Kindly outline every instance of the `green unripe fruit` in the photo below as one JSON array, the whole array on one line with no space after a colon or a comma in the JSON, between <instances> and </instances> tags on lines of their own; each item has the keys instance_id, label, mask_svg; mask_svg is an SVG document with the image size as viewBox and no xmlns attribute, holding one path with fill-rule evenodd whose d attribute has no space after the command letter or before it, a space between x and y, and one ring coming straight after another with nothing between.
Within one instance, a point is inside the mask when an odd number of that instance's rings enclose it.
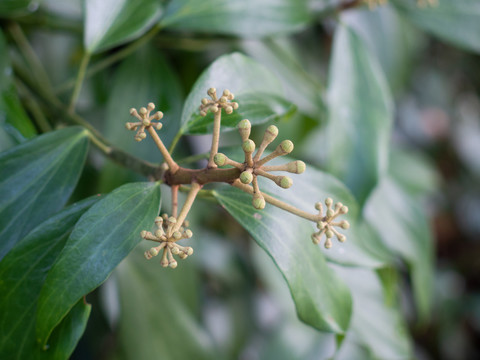
<instances>
[{"instance_id":1,"label":"green unripe fruit","mask_svg":"<svg viewBox=\"0 0 480 360\"><path fill-rule=\"evenodd\" d=\"M226 162L227 158L223 153L216 153L214 157L214 163L218 166L224 166Z\"/></svg>"},{"instance_id":2,"label":"green unripe fruit","mask_svg":"<svg viewBox=\"0 0 480 360\"><path fill-rule=\"evenodd\" d=\"M281 142L279 146L280 151L284 154L287 154L293 151L294 147L293 143L289 140L285 140Z\"/></svg>"},{"instance_id":3,"label":"green unripe fruit","mask_svg":"<svg viewBox=\"0 0 480 360\"><path fill-rule=\"evenodd\" d=\"M245 153L253 153L255 150L255 144L252 139L248 139L242 144L242 148Z\"/></svg>"},{"instance_id":4,"label":"green unripe fruit","mask_svg":"<svg viewBox=\"0 0 480 360\"><path fill-rule=\"evenodd\" d=\"M253 177L252 173L248 171L245 171L241 173L239 178L242 183L245 184L250 184L252 182L253 178Z\"/></svg>"}]
</instances>

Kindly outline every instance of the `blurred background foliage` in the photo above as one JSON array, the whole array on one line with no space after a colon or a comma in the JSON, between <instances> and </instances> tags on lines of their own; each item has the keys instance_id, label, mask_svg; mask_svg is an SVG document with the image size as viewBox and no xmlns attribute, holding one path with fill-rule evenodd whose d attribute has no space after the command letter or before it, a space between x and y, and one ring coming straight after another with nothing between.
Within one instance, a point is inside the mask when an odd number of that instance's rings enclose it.
<instances>
[{"instance_id":1,"label":"blurred background foliage","mask_svg":"<svg viewBox=\"0 0 480 360\"><path fill-rule=\"evenodd\" d=\"M0 151L4 151L75 120L66 110L80 66L86 66L86 75L75 110L114 145L135 156L158 164L161 160L151 140L139 147L122 125L131 119L127 110L153 101L166 114L161 136L167 147L181 135L174 157L192 166L189 156L209 151L209 120L202 121L194 110L208 87L231 88L238 96L241 114L256 123L273 122L280 128L280 136L295 141L294 157L320 168L297 182L287 199L306 208L333 191L358 214L358 225L348 232L348 241L328 251L313 246L307 236L302 237L292 231L295 221L268 206L266 211L281 222L262 233L260 219L240 208L229 188L217 188L214 199L198 200L189 216L194 232L195 254L173 271L162 269L157 261L146 262L141 255L148 245L140 244L115 270L108 280L86 298L93 305L85 332L71 359L234 359L472 359L480 357L480 293L479 289L480 227L480 3L476 0L438 0L434 1L390 0L384 5L371 7L357 0L138 0L4 0L0 1ZM307 281L313 292L329 284L329 277L341 279L352 296L353 310L345 334L324 333L302 322L318 309L303 309L304 301L289 295L298 284ZM92 146L70 204L99 193L108 193L127 182L146 180L143 176L112 161ZM305 278L288 267L304 258L318 258L318 266ZM273 237L293 251L288 259L271 246ZM0 265L0 274L4 271L23 248L16 246ZM223 133L222 146L240 143L237 133ZM169 189L162 186L163 211L169 211ZM264 126L254 127L253 137L260 140ZM226 117L225 124L233 126L238 119ZM316 197L310 205L301 200Z\"/></svg>"}]
</instances>

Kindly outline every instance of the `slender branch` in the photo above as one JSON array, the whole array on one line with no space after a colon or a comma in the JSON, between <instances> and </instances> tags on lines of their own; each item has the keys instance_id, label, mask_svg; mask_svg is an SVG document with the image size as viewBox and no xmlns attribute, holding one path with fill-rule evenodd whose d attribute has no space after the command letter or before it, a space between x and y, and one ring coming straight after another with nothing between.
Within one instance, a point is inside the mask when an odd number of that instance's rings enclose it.
<instances>
[{"instance_id":1,"label":"slender branch","mask_svg":"<svg viewBox=\"0 0 480 360\"><path fill-rule=\"evenodd\" d=\"M13 68L18 78L30 89L35 93L38 98L54 111L60 113L64 119L70 123L83 126L89 131L89 135L93 142L103 153L114 161L125 167L129 168L136 172L148 177L152 177L157 180L163 178L163 170L158 166L137 158L113 146L89 123L79 115L70 113L64 104L54 95L34 81L24 69L17 63L13 61Z\"/></svg>"},{"instance_id":2,"label":"slender branch","mask_svg":"<svg viewBox=\"0 0 480 360\"><path fill-rule=\"evenodd\" d=\"M49 78L40 60L31 46L21 27L16 23L9 23L8 28L9 32L16 43L23 57L27 63L32 75L38 83L40 85L44 87L48 87L48 91L52 89L51 83Z\"/></svg>"},{"instance_id":3,"label":"slender branch","mask_svg":"<svg viewBox=\"0 0 480 360\"><path fill-rule=\"evenodd\" d=\"M210 155L207 167L210 168L217 168L217 166L214 161L214 157L217 153L218 151L220 132L221 118L221 114L222 110L220 107L217 112L214 114L213 133Z\"/></svg>"},{"instance_id":4,"label":"slender branch","mask_svg":"<svg viewBox=\"0 0 480 360\"><path fill-rule=\"evenodd\" d=\"M192 182L190 191L188 194L184 204L177 218L177 222L175 224L173 228L172 233L178 230L183 224L185 220L187 215L190 210L195 199L199 191L202 187L202 185L201 185L196 182Z\"/></svg>"},{"instance_id":5,"label":"slender branch","mask_svg":"<svg viewBox=\"0 0 480 360\"><path fill-rule=\"evenodd\" d=\"M32 115L35 123L42 132L52 131L52 127L48 121L38 103L31 93L29 89L25 86L21 80L17 79L16 78L15 85L18 90L23 93L24 97L24 101L26 106Z\"/></svg>"},{"instance_id":6,"label":"slender branch","mask_svg":"<svg viewBox=\"0 0 480 360\"><path fill-rule=\"evenodd\" d=\"M148 126L147 129L161 153L164 158L165 162L168 164L170 172L173 174L175 174L179 168L178 164L175 162L168 151L158 135L153 126Z\"/></svg>"},{"instance_id":7,"label":"slender branch","mask_svg":"<svg viewBox=\"0 0 480 360\"><path fill-rule=\"evenodd\" d=\"M277 207L289 212L293 214L314 222L318 221L318 215L308 213L293 206L287 203L281 201L269 195L262 192L263 198L264 196L265 201ZM238 180L236 180L231 184L235 187L247 193L252 195L254 194L254 190L252 186L243 184Z\"/></svg>"},{"instance_id":8,"label":"slender branch","mask_svg":"<svg viewBox=\"0 0 480 360\"><path fill-rule=\"evenodd\" d=\"M74 88L71 98L68 110L69 110L70 113L74 113L77 100L78 100L85 76L87 67L90 59L90 53L87 52L83 54L82 60L79 69Z\"/></svg>"},{"instance_id":9,"label":"slender branch","mask_svg":"<svg viewBox=\"0 0 480 360\"><path fill-rule=\"evenodd\" d=\"M172 187L171 185L172 203L172 216L176 218L177 217L178 205L178 195L179 185L173 185Z\"/></svg>"},{"instance_id":10,"label":"slender branch","mask_svg":"<svg viewBox=\"0 0 480 360\"><path fill-rule=\"evenodd\" d=\"M123 59L135 51L150 40L152 38L161 30L161 26L158 24L154 26L146 33L144 35L120 50L109 56L103 59L92 65L86 73L85 77L88 78L102 70L110 66ZM70 89L75 86L75 79L71 79L66 82L55 89L55 94L62 94Z\"/></svg>"}]
</instances>

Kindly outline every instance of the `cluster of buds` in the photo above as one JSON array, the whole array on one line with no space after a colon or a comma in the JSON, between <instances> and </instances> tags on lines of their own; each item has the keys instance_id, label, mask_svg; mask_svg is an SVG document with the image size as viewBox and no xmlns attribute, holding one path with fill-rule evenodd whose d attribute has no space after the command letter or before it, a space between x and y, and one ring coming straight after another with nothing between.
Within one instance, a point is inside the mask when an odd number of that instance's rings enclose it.
<instances>
[{"instance_id":1,"label":"cluster of buds","mask_svg":"<svg viewBox=\"0 0 480 360\"><path fill-rule=\"evenodd\" d=\"M339 202L335 204L334 208L332 208L333 201L330 197L325 200L326 207L328 208L324 216L322 203L318 202L315 204L315 208L319 211L318 217L317 228L320 230L312 235L312 240L314 244L319 244L323 235L327 238L324 245L327 249L331 248L332 244L331 238L335 235L340 243L346 242L346 236L338 232L334 227L340 227L345 230L349 228L350 226L349 222L345 220L334 222L334 221L339 215L348 214L348 207Z\"/></svg>"},{"instance_id":2,"label":"cluster of buds","mask_svg":"<svg viewBox=\"0 0 480 360\"><path fill-rule=\"evenodd\" d=\"M305 163L301 161L293 161L289 163L281 165L265 166L266 163L279 156L288 154L293 150L294 146L290 140L283 140L272 153L262 158L263 153L266 148L278 135L278 128L271 124L266 130L262 141L255 155L253 155L256 146L253 140L249 139L251 130L251 125L248 119L243 119L237 126L242 138L242 148L245 155L245 160L243 164L232 160L222 153L217 153L214 158L215 164L219 166L230 165L242 170L239 179L243 184L253 184L253 199L252 204L257 209L263 209L265 206L265 200L259 188L257 176L262 176L273 181L282 188L286 189L290 187L293 182L291 178L287 176L279 176L270 174L271 171L285 171L291 173L300 174L304 172L306 168Z\"/></svg>"},{"instance_id":3,"label":"cluster of buds","mask_svg":"<svg viewBox=\"0 0 480 360\"><path fill-rule=\"evenodd\" d=\"M137 141L141 141L146 138L145 130L152 126L159 131L162 127L162 123L158 122L153 122L153 120L161 120L163 117L163 112L159 111L152 115L150 115L151 111L155 109L155 105L151 102L147 105L147 108L143 107L142 106L138 112L135 108L130 108L130 114L135 117L140 121L136 122L127 122L125 125L128 130L132 130L134 131L138 130L134 138Z\"/></svg>"},{"instance_id":4,"label":"cluster of buds","mask_svg":"<svg viewBox=\"0 0 480 360\"><path fill-rule=\"evenodd\" d=\"M155 241L160 243L158 247L153 247L145 252L145 258L150 259L158 255L161 250L163 250L161 261L161 265L164 267L170 266L172 268L177 268L177 262L172 255L178 255L182 260L193 254L193 248L189 247L184 247L176 243L178 240L191 238L193 234L191 230L187 229L188 225L188 221L184 222L183 226L178 226L176 218L164 214L155 219L155 223L157 230L153 233L145 230L141 232L141 237L147 240Z\"/></svg>"},{"instance_id":5,"label":"cluster of buds","mask_svg":"<svg viewBox=\"0 0 480 360\"><path fill-rule=\"evenodd\" d=\"M234 94L228 90L224 90L223 95L219 98L217 98L216 89L211 87L207 92L211 99L205 98L202 99L201 104L199 108L201 116L206 116L208 110L213 111L211 112L216 113L223 108L227 114L231 114L235 110L238 108L238 103L230 101L234 99Z\"/></svg>"}]
</instances>

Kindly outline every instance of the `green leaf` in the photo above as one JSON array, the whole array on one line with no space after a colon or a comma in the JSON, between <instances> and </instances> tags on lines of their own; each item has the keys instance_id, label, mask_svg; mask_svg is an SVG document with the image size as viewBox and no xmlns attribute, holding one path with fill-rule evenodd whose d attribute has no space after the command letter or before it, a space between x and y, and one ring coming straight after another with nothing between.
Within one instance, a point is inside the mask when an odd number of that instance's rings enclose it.
<instances>
[{"instance_id":1,"label":"green leaf","mask_svg":"<svg viewBox=\"0 0 480 360\"><path fill-rule=\"evenodd\" d=\"M145 33L160 17L162 10L161 3L156 0L139 0L135 1L121 0L86 0L85 5L85 22L84 45L88 53L94 53L114 47L139 37Z\"/></svg>"},{"instance_id":2,"label":"green leaf","mask_svg":"<svg viewBox=\"0 0 480 360\"><path fill-rule=\"evenodd\" d=\"M393 107L388 87L380 67L377 62L369 53L364 45L355 33L346 26L340 26L336 29L329 78L328 100L329 112L329 122L325 131L327 169L346 183L362 206L381 176L387 169L388 153L391 127L393 116Z\"/></svg>"},{"instance_id":3,"label":"green leaf","mask_svg":"<svg viewBox=\"0 0 480 360\"><path fill-rule=\"evenodd\" d=\"M377 275L372 270L356 268L350 268L338 266L332 266L335 271L348 285L352 294L353 302L353 312L350 330L347 336L348 341L365 346L369 349L375 359L412 359L412 351L407 329L398 308L392 307L387 305L383 294L382 285Z\"/></svg>"},{"instance_id":4,"label":"green leaf","mask_svg":"<svg viewBox=\"0 0 480 360\"><path fill-rule=\"evenodd\" d=\"M113 270L130 252L141 241L140 230L150 229L159 211L160 205L160 185L156 183L130 183L117 189L89 209L80 219L69 238L58 260L48 274L38 302L37 327L37 337L42 344L46 343L52 331L77 301L104 282Z\"/></svg>"},{"instance_id":5,"label":"green leaf","mask_svg":"<svg viewBox=\"0 0 480 360\"><path fill-rule=\"evenodd\" d=\"M183 284L182 277L186 282L192 271L186 271L182 263L172 274L169 270L161 268L158 260L145 261L142 252L146 247L139 247L120 265L114 274L117 281L121 310L118 333L120 358L126 360L142 359L146 360L163 359L216 359L221 357L215 350L212 340L204 329L200 326L190 310L178 292L174 278L181 282L177 284Z\"/></svg>"},{"instance_id":6,"label":"green leaf","mask_svg":"<svg viewBox=\"0 0 480 360\"><path fill-rule=\"evenodd\" d=\"M0 17L7 17L13 15L20 15L25 13L30 12L30 9L37 9L39 0L2 0L0 3Z\"/></svg>"},{"instance_id":7,"label":"green leaf","mask_svg":"<svg viewBox=\"0 0 480 360\"><path fill-rule=\"evenodd\" d=\"M1 30L0 31L0 126L4 128L13 138L19 142L21 142L36 135L36 130L28 117L21 104L13 83L13 70L10 63L8 47Z\"/></svg>"},{"instance_id":8,"label":"green leaf","mask_svg":"<svg viewBox=\"0 0 480 360\"><path fill-rule=\"evenodd\" d=\"M384 243L396 253L402 256L410 266L411 277L420 320L424 320L428 317L431 307L433 287L433 246L432 235L425 212L418 198L407 194L391 179L386 176L375 190L365 207L365 217L380 235Z\"/></svg>"},{"instance_id":9,"label":"green leaf","mask_svg":"<svg viewBox=\"0 0 480 360\"><path fill-rule=\"evenodd\" d=\"M32 229L63 207L73 191L81 173L87 153L88 143L87 132L79 127L70 127L42 135L8 150L0 155L0 170L2 175L0 179L0 240L0 259L22 238Z\"/></svg>"},{"instance_id":10,"label":"green leaf","mask_svg":"<svg viewBox=\"0 0 480 360\"><path fill-rule=\"evenodd\" d=\"M310 49L299 47L295 39L285 38L271 38L263 40L251 40L242 42L243 47L247 53L262 64L270 69L281 80L286 93L286 97L298 106L298 111L309 116L318 121L322 116L325 111L325 106L322 96L324 89L320 79L313 76L304 60L309 54Z\"/></svg>"},{"instance_id":11,"label":"green leaf","mask_svg":"<svg viewBox=\"0 0 480 360\"><path fill-rule=\"evenodd\" d=\"M41 344L46 344L51 332L59 323L78 300L103 283L116 266L120 263L141 240L140 231L146 229L150 229L159 211L160 201L160 186L156 183L131 183L118 188L87 211L81 218L75 227L56 263L50 271L45 281L39 300L36 333Z\"/></svg>"},{"instance_id":12,"label":"green leaf","mask_svg":"<svg viewBox=\"0 0 480 360\"><path fill-rule=\"evenodd\" d=\"M431 160L426 157L419 151L396 148L391 151L390 156L390 163L389 174L398 184L410 194L415 196L418 195L430 194L436 191L440 185L440 178Z\"/></svg>"},{"instance_id":13,"label":"green leaf","mask_svg":"<svg viewBox=\"0 0 480 360\"><path fill-rule=\"evenodd\" d=\"M367 47L371 54L373 54L379 62L392 90L397 91L401 90L408 80L413 63L413 58L414 54L419 47L422 38L419 31L412 27L410 23L398 14L393 7L387 4L371 10L367 7L358 7L341 13L341 21L355 31L359 36Z\"/></svg>"},{"instance_id":14,"label":"green leaf","mask_svg":"<svg viewBox=\"0 0 480 360\"><path fill-rule=\"evenodd\" d=\"M0 263L0 312L2 316L0 320L0 353L5 357L11 359L26 359L34 353L37 357L44 353L48 354L55 353L59 355L54 358L68 359L83 331L74 331L83 323L78 321L76 313L71 316L70 322L71 332L67 327L50 340L48 352L44 352L36 341L35 332L35 325L37 302L43 284L49 270L56 260L76 222L87 209L98 200L97 196L72 205L35 228L10 251Z\"/></svg>"},{"instance_id":15,"label":"green leaf","mask_svg":"<svg viewBox=\"0 0 480 360\"><path fill-rule=\"evenodd\" d=\"M257 211L251 204L251 195L244 193L236 188L224 186L213 192L220 203L252 236L259 245L269 254L284 277L288 285L300 319L306 323L322 331L341 333L345 332L349 323L352 305L350 296L347 288L328 267L321 249L311 243L310 236L313 231L312 226L302 219L270 205L263 211Z\"/></svg>"},{"instance_id":16,"label":"green leaf","mask_svg":"<svg viewBox=\"0 0 480 360\"><path fill-rule=\"evenodd\" d=\"M64 360L69 359L86 328L92 305L85 303L84 299L80 299L71 310L54 330L48 343L57 345L53 348L49 345L47 351L42 352L42 357L46 360Z\"/></svg>"},{"instance_id":17,"label":"green leaf","mask_svg":"<svg viewBox=\"0 0 480 360\"><path fill-rule=\"evenodd\" d=\"M240 106L230 116L222 112L222 130L227 130L235 127L240 120L247 118L254 124L265 122L273 119L277 119L294 111L295 107L285 99L280 81L266 68L250 58L237 52L219 58L206 69L195 83L184 105L181 121L182 125L181 130L182 134L205 133L211 132L213 128L213 115L209 111L206 117L201 117L198 109L203 98L207 97L207 90L212 87L216 88L220 96L224 89L229 89L235 96L235 100Z\"/></svg>"},{"instance_id":18,"label":"green leaf","mask_svg":"<svg viewBox=\"0 0 480 360\"><path fill-rule=\"evenodd\" d=\"M480 16L480 3L476 0L439 0L435 6L420 7L414 2L399 0L392 0L392 4L409 20L422 29L448 42L465 49L480 53L480 38L478 35L480 32L480 23L478 20Z\"/></svg>"},{"instance_id":19,"label":"green leaf","mask_svg":"<svg viewBox=\"0 0 480 360\"><path fill-rule=\"evenodd\" d=\"M266 1L246 0L240 1L206 0L199 2L195 0L172 0L165 11L165 15L161 22L162 26L175 29L207 33L235 35L245 37L262 37L295 32L302 29L312 21L313 15L309 6L309 0L272 0Z\"/></svg>"}]
</instances>

